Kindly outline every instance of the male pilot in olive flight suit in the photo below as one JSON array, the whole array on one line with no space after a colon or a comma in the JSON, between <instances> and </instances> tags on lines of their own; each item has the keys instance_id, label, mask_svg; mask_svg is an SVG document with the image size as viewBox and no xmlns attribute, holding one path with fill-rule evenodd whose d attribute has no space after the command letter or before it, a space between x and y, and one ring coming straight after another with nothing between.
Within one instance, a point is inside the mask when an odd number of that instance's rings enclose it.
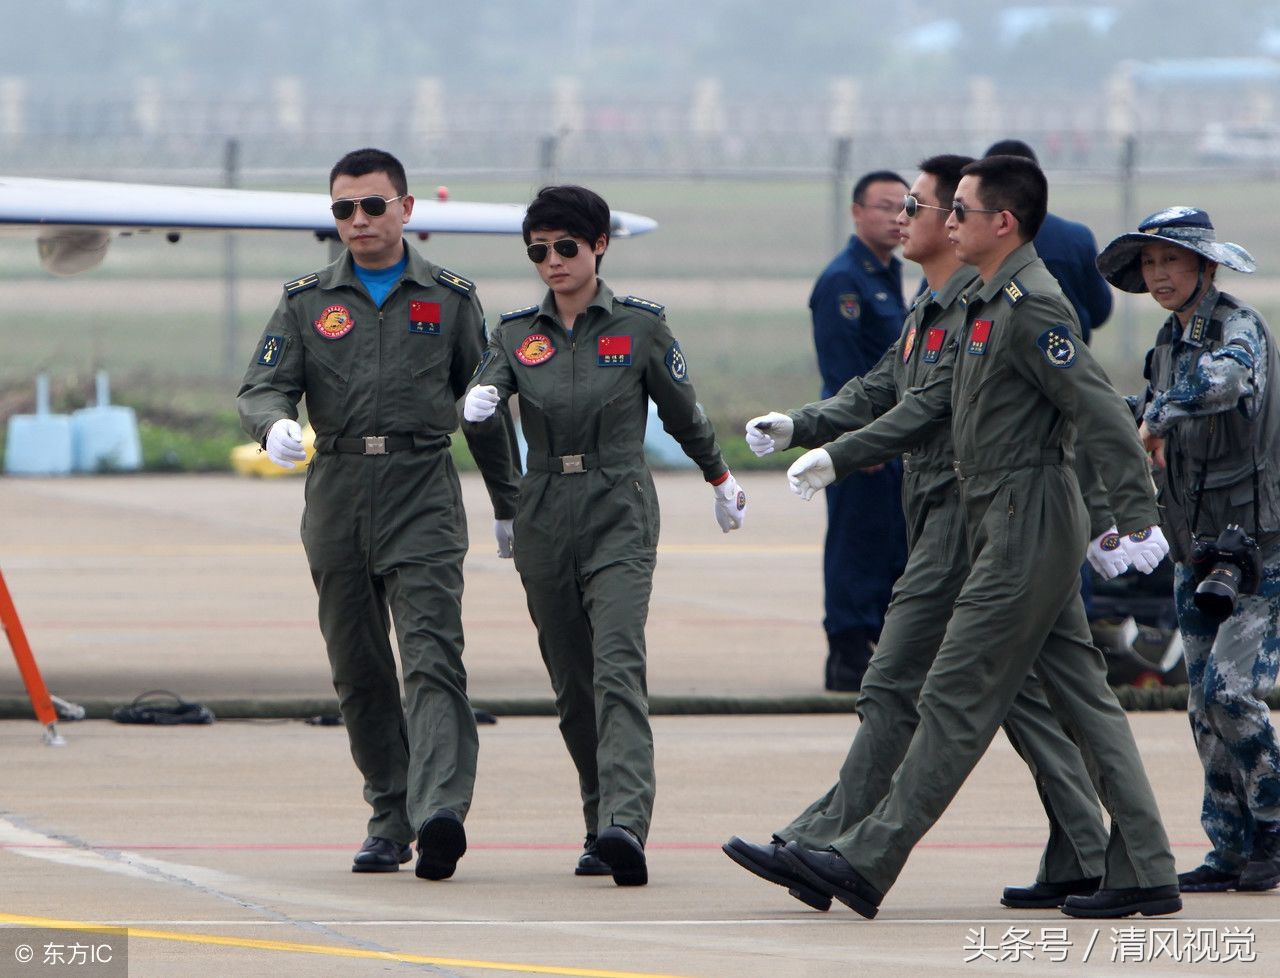
<instances>
[{"instance_id":1,"label":"male pilot in olive flight suit","mask_svg":"<svg viewBox=\"0 0 1280 978\"><path fill-rule=\"evenodd\" d=\"M1109 687L1101 654L1093 647L1080 596L1078 570L1088 543L1087 513L1070 463L1074 447L1089 454L1108 495L1125 554L1138 569L1150 572L1169 547L1160 532L1147 461L1126 406L1070 326L1073 311L1030 244L1047 206L1047 182L1034 162L998 155L965 166L947 225L959 259L977 267L982 278L966 293L967 315L956 356L950 397L955 466L965 511L972 569L959 593L941 646L920 694L918 727L885 796L871 813L820 851L789 842L779 853L812 888L871 918L901 871L914 845L936 821L980 758L1033 667L1059 719L1079 746L1112 824L1101 885L1095 894L1066 896L1062 910L1072 917L1116 917L1173 913L1182 908L1169 844L1128 722ZM797 461L788 473L796 491L809 495L832 480L831 454L817 448ZM906 401L865 430L890 420ZM1077 427L1089 433L1075 446Z\"/></svg>"},{"instance_id":2,"label":"male pilot in olive flight suit","mask_svg":"<svg viewBox=\"0 0 1280 978\"><path fill-rule=\"evenodd\" d=\"M917 721L916 700L945 632L949 611L970 570L948 419L928 426L903 455L903 495L910 542L907 568L896 583L882 635L873 655L857 703L860 721L835 785L762 846L734 837L722 848L731 859L762 878L815 898L809 904L824 910L831 898L813 891L776 850L791 840L811 849L823 848L871 812L888 790L891 777L905 754ZM827 447L838 479L853 469L842 449L850 442L837 436L864 427L891 409L911 390L929 384L948 367L956 334L964 325L963 291L978 277L976 269L958 260L944 225L956 186L971 156L940 155L925 160L898 217L904 258L920 264L930 288L918 297L908 314L901 337L872 371L847 383L838 395L787 414L773 413L747 422L747 443L760 455L791 446ZM1006 888L1001 902L1013 908L1058 907L1073 892L1093 892L1098 886L1107 836L1082 758L1051 711L1037 679L1031 674L1002 725L1011 743L1030 767L1051 828L1037 879L1031 886Z\"/></svg>"},{"instance_id":3,"label":"male pilot in olive flight suit","mask_svg":"<svg viewBox=\"0 0 1280 978\"><path fill-rule=\"evenodd\" d=\"M305 395L317 449L306 476L302 538L319 599L319 619L354 760L364 779L364 797L373 809L366 840L352 862L354 872L393 872L411 858L409 842L417 839L419 878L448 879L467 846L463 824L472 796L478 741L464 670L461 601L467 535L459 482L447 446L457 423L457 403L484 347L483 313L470 281L424 260L402 238L413 205L401 163L383 150L363 149L348 154L333 167L330 182L336 228L347 250L328 267L287 284L245 377L237 402L244 427L285 468L304 458L296 404ZM493 500L500 551L510 556L510 524L517 493L510 427L497 426L468 439ZM388 631L393 620L403 669L405 708Z\"/></svg>"}]
</instances>

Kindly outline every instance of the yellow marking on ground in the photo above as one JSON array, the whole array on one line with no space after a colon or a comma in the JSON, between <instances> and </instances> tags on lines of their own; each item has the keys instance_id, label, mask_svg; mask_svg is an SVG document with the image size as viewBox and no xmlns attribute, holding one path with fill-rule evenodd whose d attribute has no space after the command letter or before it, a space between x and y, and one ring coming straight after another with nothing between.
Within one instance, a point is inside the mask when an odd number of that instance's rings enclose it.
<instances>
[{"instance_id":1,"label":"yellow marking on ground","mask_svg":"<svg viewBox=\"0 0 1280 978\"><path fill-rule=\"evenodd\" d=\"M141 938L198 944L347 958L379 960L515 973L573 976L580 978L681 978L681 976L634 972L611 971L517 963L510 963L374 951L365 949L202 934L187 934L179 932L115 926L94 923L35 917L0 912L0 922L29 927L97 932L126 930L128 938Z\"/></svg>"}]
</instances>

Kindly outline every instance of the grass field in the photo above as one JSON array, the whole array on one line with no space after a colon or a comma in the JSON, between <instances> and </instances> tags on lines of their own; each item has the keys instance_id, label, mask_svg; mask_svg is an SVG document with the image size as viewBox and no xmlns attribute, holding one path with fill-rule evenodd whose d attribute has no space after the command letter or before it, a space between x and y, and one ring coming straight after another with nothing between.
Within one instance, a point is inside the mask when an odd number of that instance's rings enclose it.
<instances>
[{"instance_id":1,"label":"grass field","mask_svg":"<svg viewBox=\"0 0 1280 978\"><path fill-rule=\"evenodd\" d=\"M189 235L175 246L152 234L116 240L101 268L72 279L51 278L39 268L33 241L0 235L0 295L5 296L0 325L0 431L9 415L32 410L35 373L47 372L53 381L55 410L72 410L92 397L94 370L110 371L114 401L135 406L145 419L192 437L234 438L233 399L239 378L284 281L326 263L327 247L299 234L236 235L237 300L233 340L229 338L224 235ZM657 233L613 244L601 272L613 288L661 302L688 356L700 397L726 441L735 440L745 418L768 409L794 406L816 397L819 384L810 337L807 298L812 279L831 256L838 221L842 238L850 230L844 214L835 215L831 186L825 181L594 181L614 206L657 218ZM1257 257L1261 274L1250 277L1224 272L1220 284L1258 307L1273 324L1280 320L1280 182L1201 173L1150 181L1135 192L1129 222L1170 203L1194 204L1208 208L1223 238L1240 242ZM420 245L430 258L475 279L488 316L539 299L542 287L514 237L442 236ZM1111 322L1096 334L1093 349L1121 390L1137 389L1143 353L1162 317L1148 297L1119 297ZM1071 178L1053 185L1052 210L1091 225L1101 245L1127 226L1118 185ZM524 201L535 187L517 183L465 181L451 185L453 199ZM914 286L916 269L908 266L908 287Z\"/></svg>"}]
</instances>

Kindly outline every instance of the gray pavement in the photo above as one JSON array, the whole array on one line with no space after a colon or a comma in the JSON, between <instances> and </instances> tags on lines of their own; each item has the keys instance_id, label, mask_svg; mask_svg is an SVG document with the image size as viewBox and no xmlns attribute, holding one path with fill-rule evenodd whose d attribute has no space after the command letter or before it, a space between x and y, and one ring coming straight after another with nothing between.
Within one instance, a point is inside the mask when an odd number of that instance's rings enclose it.
<instances>
[{"instance_id":1,"label":"gray pavement","mask_svg":"<svg viewBox=\"0 0 1280 978\"><path fill-rule=\"evenodd\" d=\"M1029 777L1002 735L918 851L872 923L840 906L819 914L733 865L718 849L732 833L761 841L829 785L858 721L851 714L658 717L654 721L659 789L650 849L651 884L634 890L571 875L582 833L574 774L551 717L508 715L481 729L480 779L467 824L470 847L453 880L428 884L407 872L369 877L348 872L367 814L342 730L287 720L222 720L209 727L146 728L95 720L60 724L67 746L45 747L34 720L0 721L0 976L23 974L9 961L21 937L34 947L85 938L85 931L13 928L127 926L130 976L549 975L732 978L869 975L1262 975L1280 966L1280 892L1189 896L1177 917L1084 923L1047 911L1008 911L998 905L1000 887L1033 879L1045 826ZM192 698L330 696L310 585L297 537L301 482L179 477L125 477L63 480L0 480L0 562L49 688L70 700L125 698L163 686ZM650 625L651 687L656 695L813 696L823 665L819 555L824 510L791 497L776 473L743 479L752 500L746 531L722 537L711 516L711 495L694 474L660 476L664 526ZM477 699L546 698L547 688L514 570L493 556L481 487L467 478L473 546L467 569L468 662ZM1196 865L1205 847L1198 819L1200 774L1184 715L1166 712L1130 714L1181 869ZM9 656L0 651L0 695L22 693ZM35 974L107 974L49 966Z\"/></svg>"}]
</instances>

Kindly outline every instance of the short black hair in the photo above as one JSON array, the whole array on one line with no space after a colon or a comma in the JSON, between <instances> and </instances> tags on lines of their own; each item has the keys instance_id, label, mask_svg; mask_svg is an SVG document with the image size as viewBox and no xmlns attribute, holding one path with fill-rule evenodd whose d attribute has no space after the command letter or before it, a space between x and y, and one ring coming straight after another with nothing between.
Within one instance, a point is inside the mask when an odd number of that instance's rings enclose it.
<instances>
[{"instance_id":1,"label":"short black hair","mask_svg":"<svg viewBox=\"0 0 1280 978\"><path fill-rule=\"evenodd\" d=\"M1023 141L1015 139L1003 139L992 144L984 153L984 157L1000 155L1008 155L1026 158L1038 163L1038 158L1030 145Z\"/></svg>"},{"instance_id":2,"label":"short black hair","mask_svg":"<svg viewBox=\"0 0 1280 978\"><path fill-rule=\"evenodd\" d=\"M555 185L542 187L527 208L522 225L523 238L526 245L530 243L532 230L563 230L572 236L587 241L592 247L603 236L607 245L610 236L611 216L609 205L600 195L589 189L578 185ZM603 256L596 256L596 266L598 270Z\"/></svg>"},{"instance_id":3,"label":"short black hair","mask_svg":"<svg viewBox=\"0 0 1280 978\"><path fill-rule=\"evenodd\" d=\"M1024 157L1008 155L983 157L965 166L962 171L963 176L976 176L982 181L979 194L981 206L1011 211L1018 220L1020 232L1024 241L1032 241L1042 225L1047 211L1048 190L1047 179L1036 163Z\"/></svg>"},{"instance_id":4,"label":"short black hair","mask_svg":"<svg viewBox=\"0 0 1280 978\"><path fill-rule=\"evenodd\" d=\"M402 196L408 194L408 187L405 169L399 160L389 152L373 148L361 148L347 153L332 167L329 180L330 189L338 176L364 176L371 173L382 172L386 174L398 194Z\"/></svg>"},{"instance_id":5,"label":"short black hair","mask_svg":"<svg viewBox=\"0 0 1280 978\"><path fill-rule=\"evenodd\" d=\"M974 161L972 157L953 154L940 154L923 159L918 166L919 170L934 177L939 205L947 209L951 207L956 187L962 174L963 168Z\"/></svg>"},{"instance_id":6,"label":"short black hair","mask_svg":"<svg viewBox=\"0 0 1280 978\"><path fill-rule=\"evenodd\" d=\"M900 175L894 171L884 170L876 170L868 173L859 178L852 188L852 202L862 204L867 187L873 183L880 182L898 182L909 188L909 183Z\"/></svg>"}]
</instances>

